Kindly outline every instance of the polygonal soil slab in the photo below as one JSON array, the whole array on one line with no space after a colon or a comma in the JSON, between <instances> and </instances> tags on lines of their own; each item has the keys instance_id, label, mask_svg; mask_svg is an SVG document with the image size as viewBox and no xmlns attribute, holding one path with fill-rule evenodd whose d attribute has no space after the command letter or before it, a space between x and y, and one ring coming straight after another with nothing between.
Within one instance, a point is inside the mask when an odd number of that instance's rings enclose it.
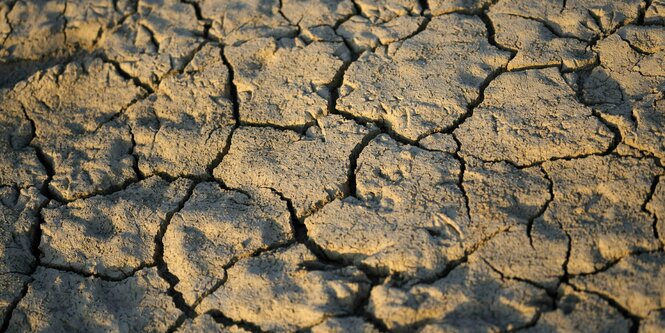
<instances>
[{"instance_id":1,"label":"polygonal soil slab","mask_svg":"<svg viewBox=\"0 0 665 333\"><path fill-rule=\"evenodd\" d=\"M35 264L35 258L32 252L32 248L38 222L38 211L46 200L36 188L31 188L19 190L6 186L0 186L0 236L0 321L4 321L9 307L13 302L18 301L24 286L29 280L29 276Z\"/></svg>"},{"instance_id":2,"label":"polygonal soil slab","mask_svg":"<svg viewBox=\"0 0 665 333\"><path fill-rule=\"evenodd\" d=\"M186 303L193 304L206 292L210 290L225 277L225 269L238 260L257 252L281 245L293 240L289 214L286 203L280 199L278 195L267 189L251 189L247 192L224 190L214 183L201 183L195 188L191 197L180 211L173 216L164 238L164 259L172 273L180 280L175 288L182 293Z\"/></svg>"},{"instance_id":3,"label":"polygonal soil slab","mask_svg":"<svg viewBox=\"0 0 665 333\"><path fill-rule=\"evenodd\" d=\"M0 45L0 59L4 60L33 59L38 59L43 56L62 49L65 43L66 37L64 33L66 22L64 15L66 4L66 0L32 0L30 1L16 1L13 5L8 1L4 1L0 10L4 24L0 24L1 28L0 37L4 36Z\"/></svg>"},{"instance_id":4,"label":"polygonal soil slab","mask_svg":"<svg viewBox=\"0 0 665 333\"><path fill-rule=\"evenodd\" d=\"M292 131L258 127L242 127L235 131L228 154L214 171L214 176L233 188L253 187L273 189L292 202L298 218L311 214L315 209L348 191L348 181L351 156L365 137L376 131L376 128L362 126L338 116L328 116L317 121L320 126L311 126L303 137Z\"/></svg>"},{"instance_id":5,"label":"polygonal soil slab","mask_svg":"<svg viewBox=\"0 0 665 333\"><path fill-rule=\"evenodd\" d=\"M316 257L304 245L298 244L291 247L264 253L258 256L241 260L228 270L228 278L220 288L204 299L196 311L202 313L211 310L219 310L226 316L234 320L254 323L263 330L281 332L293 331L312 326L331 316L349 314L367 294L370 281L357 269L353 267L337 268L324 265L318 262Z\"/></svg>"},{"instance_id":6,"label":"polygonal soil slab","mask_svg":"<svg viewBox=\"0 0 665 333\"><path fill-rule=\"evenodd\" d=\"M616 33L598 42L594 49L598 52L600 59L600 66L594 68L590 75L583 82L583 98L597 109L602 116L618 126L626 144L655 155L665 161L665 94L662 89L665 83L665 27L653 26L628 26L621 29Z\"/></svg>"},{"instance_id":7,"label":"polygonal soil slab","mask_svg":"<svg viewBox=\"0 0 665 333\"><path fill-rule=\"evenodd\" d=\"M581 159L547 162L542 165L553 182L554 198L541 218L546 222L559 223L571 239L570 259L567 265L570 274L591 273L633 252L657 249L661 244L654 236L653 217L640 209L645 205L655 177L663 172L652 159L641 159L611 155L605 156L591 156Z\"/></svg>"},{"instance_id":8,"label":"polygonal soil slab","mask_svg":"<svg viewBox=\"0 0 665 333\"><path fill-rule=\"evenodd\" d=\"M411 146L399 144L384 134L371 141L358 158L356 173L357 191L356 197L337 199L323 207L320 211L305 220L310 237L329 257L364 266L376 274L400 274L410 277L428 278L441 271L451 261L463 256L463 243L469 223L462 192L458 187L460 168L459 162L451 155L439 152L430 152Z\"/></svg>"},{"instance_id":9,"label":"polygonal soil slab","mask_svg":"<svg viewBox=\"0 0 665 333\"><path fill-rule=\"evenodd\" d=\"M432 332L463 331L465 327L473 327L487 331L509 330L528 324L536 318L540 308L547 302L547 293L527 283L503 278L481 259L471 256L468 262L459 265L446 276L430 284L418 284L403 288L386 285L375 287L372 291L368 307L369 312L384 323L389 330L414 331L416 327L428 326L424 329Z\"/></svg>"},{"instance_id":10,"label":"polygonal soil slab","mask_svg":"<svg viewBox=\"0 0 665 333\"><path fill-rule=\"evenodd\" d=\"M373 22L387 22L401 16L410 15L418 15L421 13L422 9L420 2L416 0L357 0L355 3L361 12L362 16L366 17Z\"/></svg>"},{"instance_id":11,"label":"polygonal soil slab","mask_svg":"<svg viewBox=\"0 0 665 333\"><path fill-rule=\"evenodd\" d=\"M575 287L602 295L613 300L633 314L642 317L647 317L652 313L661 310L665 305L665 255L661 252L655 252L629 256L620 260L608 269L597 274L576 277L570 281Z\"/></svg>"},{"instance_id":12,"label":"polygonal soil slab","mask_svg":"<svg viewBox=\"0 0 665 333\"><path fill-rule=\"evenodd\" d=\"M558 291L557 310L542 313L535 326L529 328L525 331L530 333L563 331L574 332L629 332L632 324L630 320L624 317L621 312L612 306L605 300L594 294L575 291L574 289L566 285L562 285Z\"/></svg>"},{"instance_id":13,"label":"polygonal soil slab","mask_svg":"<svg viewBox=\"0 0 665 333\"><path fill-rule=\"evenodd\" d=\"M269 124L284 127L301 127L313 123L319 117L328 113L328 104L331 93L328 88L349 56L346 47L341 41L333 42L313 42L306 45L299 39L283 39L278 41L270 38L253 39L237 47L226 47L225 53L234 71L234 83L237 88L240 106L240 119L242 123L257 124Z\"/></svg>"},{"instance_id":14,"label":"polygonal soil slab","mask_svg":"<svg viewBox=\"0 0 665 333\"><path fill-rule=\"evenodd\" d=\"M13 313L7 332L65 332L73 329L88 332L165 332L181 313L176 307L171 298L167 293L168 283L158 276L157 268L146 268L121 281L106 281L96 278L84 277L77 274L39 267L33 276L34 280L30 285L26 294Z\"/></svg>"},{"instance_id":15,"label":"polygonal soil slab","mask_svg":"<svg viewBox=\"0 0 665 333\"><path fill-rule=\"evenodd\" d=\"M210 332L219 333L248 333L251 331L248 331L235 325L227 326L216 322L212 316L208 314L204 314L199 316L194 319L187 319L177 331L179 333L212 333Z\"/></svg>"},{"instance_id":16,"label":"polygonal soil slab","mask_svg":"<svg viewBox=\"0 0 665 333\"><path fill-rule=\"evenodd\" d=\"M425 30L401 43L393 43L386 49L363 53L359 60L351 64L346 72L337 103L338 109L355 117L384 123L390 131L414 141L423 136L452 126L467 112L467 107L479 97L480 87L489 76L507 63L509 54L489 44L486 29L482 21L478 18L454 14L433 18Z\"/></svg>"},{"instance_id":17,"label":"polygonal soil slab","mask_svg":"<svg viewBox=\"0 0 665 333\"><path fill-rule=\"evenodd\" d=\"M539 21L508 14L494 13L490 10L489 17L495 30L495 40L501 46L516 51L516 55L507 66L508 70L516 70L528 68L557 65L567 71L579 69L593 64L596 59L595 54L591 51L586 42L573 38L560 38L550 31L544 24Z\"/></svg>"},{"instance_id":18,"label":"polygonal soil slab","mask_svg":"<svg viewBox=\"0 0 665 333\"><path fill-rule=\"evenodd\" d=\"M612 132L592 114L592 110L576 101L574 92L566 83L556 69L539 69L503 74L491 82L485 91L484 101L473 111L473 116L465 121L454 133L461 143L461 154L475 157L488 161L507 160L521 166L556 158L604 152L611 145L613 137Z\"/></svg>"},{"instance_id":19,"label":"polygonal soil slab","mask_svg":"<svg viewBox=\"0 0 665 333\"><path fill-rule=\"evenodd\" d=\"M138 167L143 175L164 174L174 177L186 175L203 177L207 175L208 170L226 146L228 137L235 122L233 118L233 106L230 99L229 72L223 61L220 47L208 44L198 51L183 72L167 77L160 83L158 92L135 104L126 111L128 122L132 129L133 137L136 144L133 151L138 158Z\"/></svg>"},{"instance_id":20,"label":"polygonal soil slab","mask_svg":"<svg viewBox=\"0 0 665 333\"><path fill-rule=\"evenodd\" d=\"M329 26L334 26L338 23L351 16L355 13L354 3L350 0L285 0L281 2L281 11L286 19L293 23L298 25L302 28L306 28L326 25Z\"/></svg>"},{"instance_id":21,"label":"polygonal soil slab","mask_svg":"<svg viewBox=\"0 0 665 333\"><path fill-rule=\"evenodd\" d=\"M330 318L319 324L311 328L311 333L378 333L381 332L370 323L366 322L362 317L340 317L338 318Z\"/></svg>"},{"instance_id":22,"label":"polygonal soil slab","mask_svg":"<svg viewBox=\"0 0 665 333\"><path fill-rule=\"evenodd\" d=\"M33 186L38 188L42 187L47 178L47 172L45 168L38 159L36 151L33 147L29 146L33 138L34 130L32 123L27 119L24 113L24 109L20 102L12 98L13 94L10 90L1 90L0 96L0 186L16 186L20 188L25 188Z\"/></svg>"},{"instance_id":23,"label":"polygonal soil slab","mask_svg":"<svg viewBox=\"0 0 665 333\"><path fill-rule=\"evenodd\" d=\"M388 22L380 22L374 23L367 18L360 15L356 15L345 21L337 28L336 33L345 39L354 52L359 53L366 50L372 50L380 45L384 46L397 41L405 39L417 31L423 23L426 18L419 16L400 16Z\"/></svg>"},{"instance_id":24,"label":"polygonal soil slab","mask_svg":"<svg viewBox=\"0 0 665 333\"><path fill-rule=\"evenodd\" d=\"M142 94L144 91L119 75L114 66L95 58L53 67L42 73L38 73L13 87L4 97L19 103L33 123L35 136L31 144L41 149L55 173L48 187L58 199L67 201L105 191L122 185L136 177L133 167L134 160L131 154L132 144L129 128L115 116Z\"/></svg>"},{"instance_id":25,"label":"polygonal soil slab","mask_svg":"<svg viewBox=\"0 0 665 333\"><path fill-rule=\"evenodd\" d=\"M210 32L211 36L224 41L225 45L231 45L244 42L259 37L271 37L280 38L289 36L294 37L297 33L298 27L290 23L280 12L281 2L277 0L198 0L202 16L212 22Z\"/></svg>"},{"instance_id":26,"label":"polygonal soil slab","mask_svg":"<svg viewBox=\"0 0 665 333\"><path fill-rule=\"evenodd\" d=\"M182 69L195 50L202 43L203 25L197 21L194 7L190 4L176 0L141 0L136 3L136 12L124 20L122 24L104 32L99 39L97 46L106 57L116 62L123 71L146 85L155 88L167 72Z\"/></svg>"},{"instance_id":27,"label":"polygonal soil slab","mask_svg":"<svg viewBox=\"0 0 665 333\"><path fill-rule=\"evenodd\" d=\"M611 33L618 27L637 20L644 3L639 0L616 1L612 0L585 0L553 1L509 0L504 0L491 7L493 12L515 15L537 20L544 23L556 34L563 37L572 37L590 42Z\"/></svg>"},{"instance_id":28,"label":"polygonal soil slab","mask_svg":"<svg viewBox=\"0 0 665 333\"><path fill-rule=\"evenodd\" d=\"M74 201L65 206L43 209L44 222L41 226L43 232L40 250L43 254L41 261L46 264L70 269L89 274L95 274L116 279L131 275L135 270L153 263L155 248L155 239L168 214L175 211L186 195L192 182L186 179L179 179L170 184L156 175L113 194Z\"/></svg>"}]
</instances>

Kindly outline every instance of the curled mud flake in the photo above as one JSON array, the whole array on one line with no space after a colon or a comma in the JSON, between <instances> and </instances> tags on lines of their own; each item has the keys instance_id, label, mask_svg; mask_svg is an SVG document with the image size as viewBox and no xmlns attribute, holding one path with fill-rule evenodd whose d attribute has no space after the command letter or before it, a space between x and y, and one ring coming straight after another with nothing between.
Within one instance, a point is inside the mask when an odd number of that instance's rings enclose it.
<instances>
[{"instance_id":1,"label":"curled mud flake","mask_svg":"<svg viewBox=\"0 0 665 333\"><path fill-rule=\"evenodd\" d=\"M645 208L650 212L655 215L656 223L654 231L661 241L661 242L665 243L665 178L661 175L658 183L655 188L651 200L647 204Z\"/></svg>"}]
</instances>

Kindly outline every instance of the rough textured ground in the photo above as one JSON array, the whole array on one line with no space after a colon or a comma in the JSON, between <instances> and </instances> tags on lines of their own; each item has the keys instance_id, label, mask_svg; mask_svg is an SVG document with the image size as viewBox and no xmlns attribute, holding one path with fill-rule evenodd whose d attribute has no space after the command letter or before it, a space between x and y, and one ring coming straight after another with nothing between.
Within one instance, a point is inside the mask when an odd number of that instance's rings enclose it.
<instances>
[{"instance_id":1,"label":"rough textured ground","mask_svg":"<svg viewBox=\"0 0 665 333\"><path fill-rule=\"evenodd\" d=\"M665 324L665 0L0 0L0 332L310 332L314 333L443 332L664 332Z\"/></svg>"}]
</instances>

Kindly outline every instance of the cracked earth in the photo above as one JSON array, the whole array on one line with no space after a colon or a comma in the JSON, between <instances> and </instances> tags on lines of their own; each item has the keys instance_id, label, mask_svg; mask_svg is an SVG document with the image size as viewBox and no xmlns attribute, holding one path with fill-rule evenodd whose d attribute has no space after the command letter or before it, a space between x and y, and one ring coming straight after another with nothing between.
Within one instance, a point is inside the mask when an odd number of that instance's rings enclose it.
<instances>
[{"instance_id":1,"label":"cracked earth","mask_svg":"<svg viewBox=\"0 0 665 333\"><path fill-rule=\"evenodd\" d=\"M665 332L665 0L0 0L0 332L500 332Z\"/></svg>"}]
</instances>

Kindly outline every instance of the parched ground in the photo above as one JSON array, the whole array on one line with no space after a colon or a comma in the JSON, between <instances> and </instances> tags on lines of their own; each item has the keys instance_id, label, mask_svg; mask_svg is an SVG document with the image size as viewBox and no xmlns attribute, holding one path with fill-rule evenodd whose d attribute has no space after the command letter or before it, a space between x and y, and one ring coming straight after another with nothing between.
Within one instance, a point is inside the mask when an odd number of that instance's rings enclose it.
<instances>
[{"instance_id":1,"label":"parched ground","mask_svg":"<svg viewBox=\"0 0 665 333\"><path fill-rule=\"evenodd\" d=\"M665 320L665 0L0 0L0 332L499 332L664 332Z\"/></svg>"}]
</instances>

